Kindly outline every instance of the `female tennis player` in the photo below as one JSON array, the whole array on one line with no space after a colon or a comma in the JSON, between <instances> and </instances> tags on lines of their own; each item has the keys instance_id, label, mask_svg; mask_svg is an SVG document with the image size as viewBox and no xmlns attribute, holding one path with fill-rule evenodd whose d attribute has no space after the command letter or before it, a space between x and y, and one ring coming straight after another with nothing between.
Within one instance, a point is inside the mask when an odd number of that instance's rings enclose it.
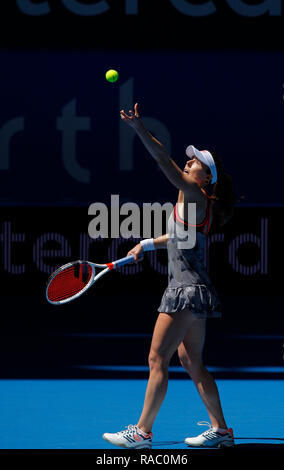
<instances>
[{"instance_id":1,"label":"female tennis player","mask_svg":"<svg viewBox=\"0 0 284 470\"><path fill-rule=\"evenodd\" d=\"M204 243L213 220L223 226L232 216L235 200L230 176L225 173L220 158L208 151L200 151L191 145L187 147L186 152L188 159L183 170L170 158L163 144L156 139L144 126L138 112L138 103L127 115L123 109L120 114L123 121L134 129L146 148L170 182L179 190L178 201L168 221L168 233L155 239L144 239L127 254L134 254L135 258L143 251L165 248L168 250L168 286L165 291L158 309L159 313L153 334L149 356L149 367L150 371L142 413L137 424L128 426L125 430L111 434L106 432L102 438L115 445L126 448L152 448L152 426L166 394L168 382L168 367L173 354L177 351L182 365L191 377L207 410L211 423L209 429L196 437L187 437L184 442L190 446L227 447L234 445L233 430L228 428L223 414L218 391L215 381L201 361L205 335L206 318L221 317L221 307L219 299L206 270L204 262ZM178 249L179 228L185 228L188 224L186 207L188 203L196 203L196 242L193 249ZM211 196L205 191L211 187Z\"/></svg>"}]
</instances>

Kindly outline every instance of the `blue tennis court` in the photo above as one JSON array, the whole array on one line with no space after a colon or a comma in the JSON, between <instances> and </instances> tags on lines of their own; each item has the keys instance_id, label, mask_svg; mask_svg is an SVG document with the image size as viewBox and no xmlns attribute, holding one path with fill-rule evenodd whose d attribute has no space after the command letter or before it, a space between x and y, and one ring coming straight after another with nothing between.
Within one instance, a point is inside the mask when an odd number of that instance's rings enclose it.
<instances>
[{"instance_id":1,"label":"blue tennis court","mask_svg":"<svg viewBox=\"0 0 284 470\"><path fill-rule=\"evenodd\" d=\"M143 402L147 379L75 379L46 379L40 380L12 379L0 381L1 414L0 443L1 449L111 449L115 448L103 440L101 436L105 432L117 432L129 424L136 424ZM235 438L247 438L235 441L237 445L248 444L273 444L278 448L283 446L284 442L283 416L284 412L284 380L225 380L216 380L221 396L224 412L229 425L233 427ZM203 405L191 380L170 379L166 397L153 428L154 440L153 449L188 449L183 442L185 437L196 435L204 431L205 427L197 426L198 421L209 421Z\"/></svg>"}]
</instances>

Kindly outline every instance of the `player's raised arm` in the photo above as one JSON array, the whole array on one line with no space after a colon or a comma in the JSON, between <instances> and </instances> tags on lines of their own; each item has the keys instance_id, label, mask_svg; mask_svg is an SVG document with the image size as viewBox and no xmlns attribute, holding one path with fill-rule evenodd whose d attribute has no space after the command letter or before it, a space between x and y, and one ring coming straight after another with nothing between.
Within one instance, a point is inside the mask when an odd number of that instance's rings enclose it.
<instances>
[{"instance_id":1,"label":"player's raised arm","mask_svg":"<svg viewBox=\"0 0 284 470\"><path fill-rule=\"evenodd\" d=\"M146 129L138 112L138 103L135 103L134 110L129 110L128 114L123 110L120 111L121 119L134 129L148 151L158 164L163 172L169 180L175 187L192 196L200 194L200 189L195 179L194 179L188 174L183 172L176 163L172 160L163 144L158 140Z\"/></svg>"}]
</instances>

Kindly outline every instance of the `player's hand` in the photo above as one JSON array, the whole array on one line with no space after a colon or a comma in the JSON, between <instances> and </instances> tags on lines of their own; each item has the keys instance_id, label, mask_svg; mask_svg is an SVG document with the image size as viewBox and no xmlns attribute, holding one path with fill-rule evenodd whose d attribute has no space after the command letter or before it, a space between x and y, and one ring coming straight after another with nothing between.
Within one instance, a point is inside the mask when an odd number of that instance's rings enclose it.
<instances>
[{"instance_id":1,"label":"player's hand","mask_svg":"<svg viewBox=\"0 0 284 470\"><path fill-rule=\"evenodd\" d=\"M143 248L141 244L139 243L131 250L127 253L127 256L134 255L134 261L137 265L137 262L142 260L143 256L142 257L143 249ZM141 255L140 258L139 255L140 255ZM139 258L138 260L138 256Z\"/></svg>"},{"instance_id":2,"label":"player's hand","mask_svg":"<svg viewBox=\"0 0 284 470\"><path fill-rule=\"evenodd\" d=\"M134 128L138 128L141 124L140 117L138 110L138 104L137 102L134 106L134 112L133 110L129 110L129 114L126 114L124 110L121 110L120 113L121 119L129 125Z\"/></svg>"}]
</instances>

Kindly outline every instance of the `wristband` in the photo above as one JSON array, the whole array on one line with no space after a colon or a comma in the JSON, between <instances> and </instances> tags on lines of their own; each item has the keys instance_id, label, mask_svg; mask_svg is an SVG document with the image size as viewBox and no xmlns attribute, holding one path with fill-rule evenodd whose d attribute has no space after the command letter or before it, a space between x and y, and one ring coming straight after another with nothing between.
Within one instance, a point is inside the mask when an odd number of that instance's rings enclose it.
<instances>
[{"instance_id":1,"label":"wristband","mask_svg":"<svg viewBox=\"0 0 284 470\"><path fill-rule=\"evenodd\" d=\"M141 241L140 244L142 245L143 249L143 251L150 251L155 250L154 241L154 239L152 238L148 239L146 239Z\"/></svg>"}]
</instances>

